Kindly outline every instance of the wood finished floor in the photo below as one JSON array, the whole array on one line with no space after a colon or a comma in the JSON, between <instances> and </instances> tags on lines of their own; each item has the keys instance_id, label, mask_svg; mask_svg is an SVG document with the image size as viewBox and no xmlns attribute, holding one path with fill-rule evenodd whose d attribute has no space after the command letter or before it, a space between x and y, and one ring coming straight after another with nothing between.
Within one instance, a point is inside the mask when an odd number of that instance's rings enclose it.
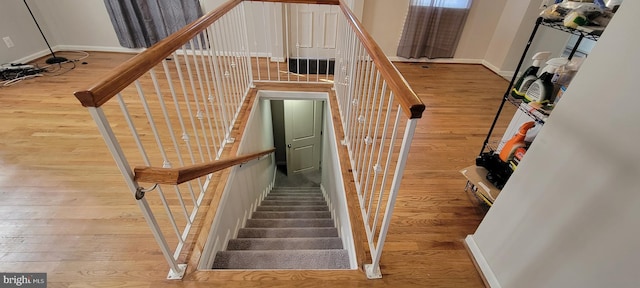
<instances>
[{"instance_id":1,"label":"wood finished floor","mask_svg":"<svg viewBox=\"0 0 640 288\"><path fill-rule=\"evenodd\" d=\"M168 268L134 200L130 195L90 116L72 95L73 91L85 88L101 74L127 59L131 55L110 53L91 53L86 65L79 64L74 70L59 76L48 76L22 82L14 86L0 88L0 272L48 272L49 287L361 287L482 287L482 283L463 245L463 238L474 231L483 217L463 191L465 180L457 171L472 164L508 83L482 66L455 64L428 64L429 68L423 68L424 64L396 63L401 72L427 106L424 117L419 122L382 260L383 280L367 280L362 276L345 276L331 272L310 273L315 279L309 282L294 272L278 272L276 277L266 272L240 273L218 273L199 281L165 281ZM510 115L514 110L509 106L504 115ZM499 129L504 129L506 120L499 122Z\"/></svg>"}]
</instances>

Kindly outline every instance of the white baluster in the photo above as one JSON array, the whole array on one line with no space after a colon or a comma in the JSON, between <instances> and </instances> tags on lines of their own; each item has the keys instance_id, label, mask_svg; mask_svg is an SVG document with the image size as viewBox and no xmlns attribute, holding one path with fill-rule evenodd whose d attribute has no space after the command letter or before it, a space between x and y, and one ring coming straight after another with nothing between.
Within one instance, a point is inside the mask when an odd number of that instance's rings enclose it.
<instances>
[{"instance_id":1,"label":"white baluster","mask_svg":"<svg viewBox=\"0 0 640 288\"><path fill-rule=\"evenodd\" d=\"M139 187L133 179L133 173L120 146L102 109L101 108L89 107L88 110L98 127L101 134L113 156L120 171L125 178L125 182L131 192L135 194ZM156 241L159 245L165 259L169 264L171 270L170 275L175 278L182 278L186 269L186 264L178 264L175 259L171 254L171 250L153 213L145 198L135 201L141 210L143 215L153 234Z\"/></svg>"},{"instance_id":2,"label":"white baluster","mask_svg":"<svg viewBox=\"0 0 640 288\"><path fill-rule=\"evenodd\" d=\"M264 34L265 44L266 42L267 47L266 51L267 75L267 79L268 81L272 81L271 76L271 58L273 53L272 50L271 35L271 31L270 26L268 26L267 18L268 14L268 12L265 6L270 4L265 4L265 2L261 2L262 13L263 21L263 28L267 30Z\"/></svg>"},{"instance_id":3,"label":"white baluster","mask_svg":"<svg viewBox=\"0 0 640 288\"><path fill-rule=\"evenodd\" d=\"M396 199L408 157L408 155L418 119L409 119L407 122L399 155L387 203L383 220L381 226L380 235L376 246L375 253L372 253L372 263L370 266L364 265L369 278L380 278L382 276L379 270L379 264L391 219L395 205ZM402 108L398 108L398 116L400 113Z\"/></svg>"},{"instance_id":4,"label":"white baluster","mask_svg":"<svg viewBox=\"0 0 640 288\"><path fill-rule=\"evenodd\" d=\"M224 58L222 72L223 70L223 79L227 84L229 91L228 97L231 110L230 117L231 115L231 126L235 122L237 109L238 97L238 87L234 80L232 76L232 70L233 68L231 64L234 62L233 55L234 48L227 28L228 18L226 14L220 21L220 30L221 34L222 42L218 43L222 45L224 50L223 57Z\"/></svg>"},{"instance_id":5,"label":"white baluster","mask_svg":"<svg viewBox=\"0 0 640 288\"><path fill-rule=\"evenodd\" d=\"M384 151L385 141L387 137L389 122L392 110L393 104L393 93L389 93L389 99L386 104L387 108L385 115L385 119L383 125L383 130L381 136L380 144L377 157L375 166L379 167L381 171L376 173L374 176L371 193L369 196L369 202L366 209L365 223L368 223L371 215L371 209L373 202L373 198L375 194L376 184L377 179L381 176L382 172L385 172L381 168L382 155ZM383 84L382 94L386 96L386 81ZM381 195L384 191L384 183L377 192ZM380 107L382 110L382 105Z\"/></svg>"},{"instance_id":6,"label":"white baluster","mask_svg":"<svg viewBox=\"0 0 640 288\"><path fill-rule=\"evenodd\" d=\"M281 53L281 51L280 50L284 51L284 47L283 49L279 49L278 48L282 42L280 39L284 38L282 37L278 37L280 36L278 27L282 27L282 24L278 23L277 20L278 20L277 11L282 11L282 9L277 10L279 9L277 8L282 8L282 4L280 3L271 3L270 8L271 9L273 13L273 17L274 25L273 24L275 34L274 36L275 50ZM279 58L276 62L277 66L276 71L278 81L281 81L280 64L280 60ZM283 59L282 59L284 62L284 58L288 58L288 55L283 55Z\"/></svg>"},{"instance_id":7,"label":"white baluster","mask_svg":"<svg viewBox=\"0 0 640 288\"><path fill-rule=\"evenodd\" d=\"M143 90L139 80L137 80L133 83L135 83L136 88L147 117L148 123L149 123L157 145L163 159L163 166L168 166L169 161L157 128L149 106L147 101ZM185 218L189 221L188 213L179 189L176 185L175 189L180 203L184 214Z\"/></svg>"},{"instance_id":8,"label":"white baluster","mask_svg":"<svg viewBox=\"0 0 640 288\"><path fill-rule=\"evenodd\" d=\"M151 166L151 164L145 149L141 141L140 137L134 124L125 102L121 94L119 92L116 96L123 115L126 121L133 138L137 146L142 158L145 165L147 166ZM164 208L167 214L171 225L178 238L181 238L181 233L176 223L172 212L169 206L161 186L157 186L158 194L160 198Z\"/></svg>"},{"instance_id":9,"label":"white baluster","mask_svg":"<svg viewBox=\"0 0 640 288\"><path fill-rule=\"evenodd\" d=\"M202 105L198 104L199 109L204 109L205 114L206 118L206 124L208 124L209 135L207 141L211 140L214 152L218 150L213 131L212 116L210 113L209 108L207 104L207 97L206 92L204 88L201 70L197 55L196 46L192 38L189 42L191 49L193 62L196 73L197 81L200 93L200 100L202 101ZM199 50L202 45L198 45ZM207 147L209 151L211 147ZM203 134L206 135L206 133Z\"/></svg>"},{"instance_id":10,"label":"white baluster","mask_svg":"<svg viewBox=\"0 0 640 288\"><path fill-rule=\"evenodd\" d=\"M209 49L206 48L207 43L201 40L202 34L198 34L195 38L197 42L200 55L200 64L202 68L202 73L204 77L207 90L203 90L203 100L203 104L207 109L207 113L209 110L211 111L208 123L210 127L210 130L215 130L215 133L211 132L211 137L217 156L218 147L223 145L222 143L223 139L220 135L220 131L218 123L218 118L219 118L213 105L206 105L207 101L211 104L211 99L213 99L212 93L213 93L210 80L212 82L214 75L212 74L210 79L208 66L207 64L209 59L208 54Z\"/></svg>"},{"instance_id":11,"label":"white baluster","mask_svg":"<svg viewBox=\"0 0 640 288\"><path fill-rule=\"evenodd\" d=\"M389 175L389 168L392 161L392 157L398 130L398 126L399 124L402 111L401 107L398 107L396 117L393 128L392 135L389 141L389 148L385 166L382 179L381 186L381 191L379 195L378 204L376 208L374 219L372 227L372 234L375 234L376 228L377 226L379 213L382 202L382 197L384 193L384 187L386 186L386 182ZM391 105L391 103L388 104Z\"/></svg>"},{"instance_id":12,"label":"white baluster","mask_svg":"<svg viewBox=\"0 0 640 288\"><path fill-rule=\"evenodd\" d=\"M248 93L249 89L254 87L254 80L252 75L252 71L250 63L250 58L251 54L250 52L249 45L248 28L246 24L246 20L245 9L236 9L236 25L234 25L235 29L239 35L242 35L241 39L237 39L241 44L241 52L239 56L239 60L241 72L241 81L243 89L243 94L241 98L241 103L244 101L245 97ZM247 3L243 3L244 8Z\"/></svg>"},{"instance_id":13,"label":"white baluster","mask_svg":"<svg viewBox=\"0 0 640 288\"><path fill-rule=\"evenodd\" d=\"M204 154L200 140L198 131L194 117L195 116L192 110L191 103L189 98L189 94L187 90L178 55L175 52L172 54L175 65L183 95L189 118L196 142L196 146L197 146L200 157L200 161L203 162L205 161Z\"/></svg>"},{"instance_id":14,"label":"white baluster","mask_svg":"<svg viewBox=\"0 0 640 288\"><path fill-rule=\"evenodd\" d=\"M180 166L184 166L185 165L183 160L175 133L169 116L166 107L163 97L162 92L159 85L156 74L153 68L149 71L157 95L161 110L163 114L167 128L169 132ZM192 186L189 182L188 184L189 191L193 201L194 206L197 206L195 194Z\"/></svg>"},{"instance_id":15,"label":"white baluster","mask_svg":"<svg viewBox=\"0 0 640 288\"><path fill-rule=\"evenodd\" d=\"M286 52L284 56L286 59L286 66L285 68L287 72L287 81L291 81L291 76L290 78L291 73L289 72L290 62L290 55L289 48L290 50L289 39L289 33L290 29L289 18L289 13L291 4L289 3L283 3L283 4L285 8L284 14L285 20L285 27L284 31L285 41L284 43Z\"/></svg>"},{"instance_id":16,"label":"white baluster","mask_svg":"<svg viewBox=\"0 0 640 288\"><path fill-rule=\"evenodd\" d=\"M372 70L375 70L371 61L365 60L365 70L362 86L362 92L363 104L360 111L363 121L359 121L357 134L355 143L356 145L354 153L356 155L355 160L355 170L358 174L356 179L357 183L361 184L363 172L362 165L362 159L364 158L362 152L364 144L364 139L366 135L365 127L369 118L371 91L370 91L374 74ZM367 58L365 51L365 59Z\"/></svg>"},{"instance_id":17,"label":"white baluster","mask_svg":"<svg viewBox=\"0 0 640 288\"><path fill-rule=\"evenodd\" d=\"M199 99L199 94L196 87L188 53L186 46L183 46L182 50L189 80L193 96L194 103L196 108L198 114L200 111L201 107ZM209 137L207 134L207 129L206 129L203 117L198 118L200 124L200 128L205 144L206 151L210 162L213 158L211 152L211 147L209 143Z\"/></svg>"},{"instance_id":18,"label":"white baluster","mask_svg":"<svg viewBox=\"0 0 640 288\"><path fill-rule=\"evenodd\" d=\"M380 126L381 115L383 110L386 88L386 82L383 80L380 96L375 123L375 127L373 131L373 136L369 151L368 153L369 157L368 163L366 164L367 174L365 181L364 189L363 198L367 198L368 193L372 193L375 189L375 182L369 189L370 178L372 171L375 178L375 172L373 160L375 154L379 128ZM378 70L376 77L376 81L374 94L376 97L379 93L379 84L381 75ZM370 123L368 135L371 135L371 121ZM375 97L373 102L375 106L376 101Z\"/></svg>"},{"instance_id":19,"label":"white baluster","mask_svg":"<svg viewBox=\"0 0 640 288\"><path fill-rule=\"evenodd\" d=\"M215 80L216 93L219 109L222 116L224 129L224 140L228 137L231 128L230 123L231 121L229 117L230 113L229 106L226 100L226 96L228 92L226 85L222 78L221 66L219 54L220 53L217 47L218 38L216 34L219 34L214 27L215 24L208 28L209 33L211 56L210 64L212 71L212 76ZM216 156L218 160L222 149L221 149ZM221 148L223 147L225 142L221 142ZM213 41L215 37L216 41Z\"/></svg>"}]
</instances>

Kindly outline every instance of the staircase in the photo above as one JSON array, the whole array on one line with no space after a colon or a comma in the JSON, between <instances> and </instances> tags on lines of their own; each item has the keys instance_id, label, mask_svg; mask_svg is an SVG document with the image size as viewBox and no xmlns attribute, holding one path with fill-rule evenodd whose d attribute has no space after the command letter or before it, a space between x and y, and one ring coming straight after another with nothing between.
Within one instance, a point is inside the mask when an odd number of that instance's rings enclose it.
<instances>
[{"instance_id":1,"label":"staircase","mask_svg":"<svg viewBox=\"0 0 640 288\"><path fill-rule=\"evenodd\" d=\"M212 269L350 269L349 256L342 244L327 204L319 187L274 187L247 221L245 226L239 230L237 238L229 240L226 251L221 251L216 254Z\"/></svg>"}]
</instances>

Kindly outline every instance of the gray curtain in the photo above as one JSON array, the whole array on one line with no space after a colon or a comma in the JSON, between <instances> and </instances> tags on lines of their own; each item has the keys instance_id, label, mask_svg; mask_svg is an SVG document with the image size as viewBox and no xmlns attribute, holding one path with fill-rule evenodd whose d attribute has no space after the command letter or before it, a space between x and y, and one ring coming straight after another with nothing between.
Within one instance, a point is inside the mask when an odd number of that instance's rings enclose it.
<instances>
[{"instance_id":1,"label":"gray curtain","mask_svg":"<svg viewBox=\"0 0 640 288\"><path fill-rule=\"evenodd\" d=\"M108 12L121 46L129 48L138 48L149 47L202 16L202 10L198 0L104 0Z\"/></svg>"},{"instance_id":2,"label":"gray curtain","mask_svg":"<svg viewBox=\"0 0 640 288\"><path fill-rule=\"evenodd\" d=\"M406 58L419 58L423 57L432 58L453 58L460 37L471 5L472 0L411 0L408 14L405 23L402 36L397 51L397 55Z\"/></svg>"}]
</instances>

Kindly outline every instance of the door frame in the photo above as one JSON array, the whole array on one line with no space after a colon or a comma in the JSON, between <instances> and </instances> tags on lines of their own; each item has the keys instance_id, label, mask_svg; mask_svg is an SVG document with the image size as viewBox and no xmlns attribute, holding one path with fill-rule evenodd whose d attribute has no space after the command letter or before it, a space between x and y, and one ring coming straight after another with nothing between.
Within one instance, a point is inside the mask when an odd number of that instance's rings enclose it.
<instances>
[{"instance_id":1,"label":"door frame","mask_svg":"<svg viewBox=\"0 0 640 288\"><path fill-rule=\"evenodd\" d=\"M318 171L321 169L322 155L324 108L324 100L311 100L288 99L283 101L284 123L285 131L284 131L286 146L286 155L287 175L302 174L313 171ZM310 121L312 131L304 131L313 133L301 138L296 138L294 129L296 122L301 122L303 121ZM307 151L302 154L312 158L310 166L300 167L301 154L295 152L300 150ZM313 111L311 115L299 114L300 105L310 105ZM307 147L314 147L309 153Z\"/></svg>"},{"instance_id":2,"label":"door frame","mask_svg":"<svg viewBox=\"0 0 640 288\"><path fill-rule=\"evenodd\" d=\"M265 100L304 100L321 101L325 101L322 110L322 122L326 121L326 110L329 105L329 94L326 92L316 92L290 91L268 90L258 90L256 97L256 101ZM319 166L322 167L322 162ZM322 136L324 138L324 131Z\"/></svg>"}]
</instances>

